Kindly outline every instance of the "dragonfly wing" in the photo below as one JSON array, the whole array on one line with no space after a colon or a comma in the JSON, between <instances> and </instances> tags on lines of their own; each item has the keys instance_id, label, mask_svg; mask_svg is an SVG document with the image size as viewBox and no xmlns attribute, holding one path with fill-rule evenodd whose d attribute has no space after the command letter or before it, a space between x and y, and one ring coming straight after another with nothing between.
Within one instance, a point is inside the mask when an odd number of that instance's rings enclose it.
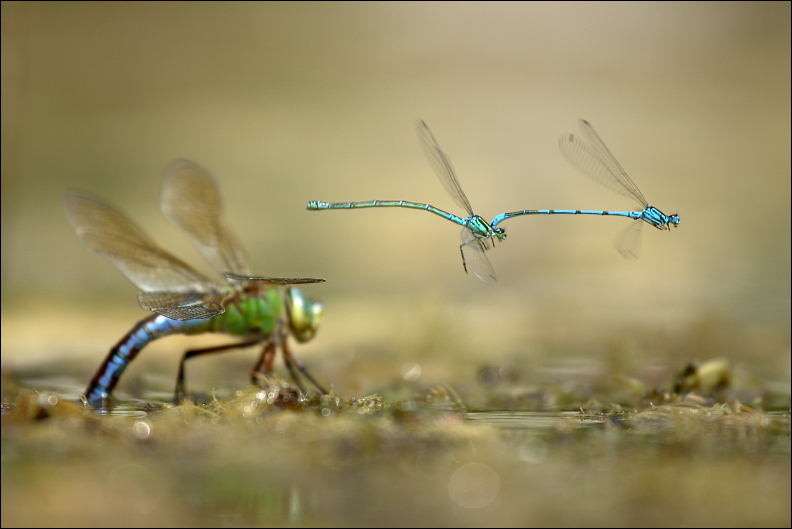
<instances>
[{"instance_id":1,"label":"dragonfly wing","mask_svg":"<svg viewBox=\"0 0 792 529\"><path fill-rule=\"evenodd\" d=\"M78 236L87 247L103 256L118 268L128 279L145 292L189 289L206 293L210 288L210 280L190 266L161 248L128 218L117 209L97 199L78 193L68 193L63 198L64 209Z\"/></svg>"},{"instance_id":2,"label":"dragonfly wing","mask_svg":"<svg viewBox=\"0 0 792 529\"><path fill-rule=\"evenodd\" d=\"M241 275L225 272L224 276L229 279L236 281L242 281L248 283L256 283L280 285L304 284L319 283L325 282L325 279L309 278L285 278L263 277Z\"/></svg>"},{"instance_id":3,"label":"dragonfly wing","mask_svg":"<svg viewBox=\"0 0 792 529\"><path fill-rule=\"evenodd\" d=\"M225 310L223 305L226 295L216 292L203 293L195 292L139 292L138 300L141 307L175 320L207 319L222 314Z\"/></svg>"},{"instance_id":4,"label":"dragonfly wing","mask_svg":"<svg viewBox=\"0 0 792 529\"><path fill-rule=\"evenodd\" d=\"M189 234L198 248L218 273L230 272L243 275L249 273L247 258L241 245L226 224L219 190L214 179L204 168L186 159L176 159L167 166L164 173L161 201L161 209L167 218Z\"/></svg>"},{"instance_id":5,"label":"dragonfly wing","mask_svg":"<svg viewBox=\"0 0 792 529\"><path fill-rule=\"evenodd\" d=\"M485 252L491 248L491 241L488 239L477 238L469 229L463 228L461 235L462 245L460 246L466 268L471 271L481 280L486 283L490 283L496 281L496 276L493 268Z\"/></svg>"},{"instance_id":6,"label":"dragonfly wing","mask_svg":"<svg viewBox=\"0 0 792 529\"><path fill-rule=\"evenodd\" d=\"M648 204L640 191L626 173L590 124L581 118L580 125L583 131L583 136L570 133L563 134L559 139L559 147L562 153L572 165L589 177L614 192L632 198L645 208Z\"/></svg>"},{"instance_id":7,"label":"dragonfly wing","mask_svg":"<svg viewBox=\"0 0 792 529\"><path fill-rule=\"evenodd\" d=\"M423 148L435 172L442 183L457 205L463 208L470 217L474 214L471 206L456 177L450 162L439 146L434 136L426 124L422 119L417 122L418 133Z\"/></svg>"},{"instance_id":8,"label":"dragonfly wing","mask_svg":"<svg viewBox=\"0 0 792 529\"><path fill-rule=\"evenodd\" d=\"M614 241L614 246L621 255L627 259L638 259L640 255L642 234L642 227L644 222L639 219L636 219L618 234Z\"/></svg>"}]
</instances>

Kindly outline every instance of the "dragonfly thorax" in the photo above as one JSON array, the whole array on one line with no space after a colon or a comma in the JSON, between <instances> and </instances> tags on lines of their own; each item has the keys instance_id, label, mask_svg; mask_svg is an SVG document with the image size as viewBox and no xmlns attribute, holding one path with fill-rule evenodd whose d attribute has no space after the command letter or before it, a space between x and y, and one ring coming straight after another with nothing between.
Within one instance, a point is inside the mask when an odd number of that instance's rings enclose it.
<instances>
[{"instance_id":1,"label":"dragonfly thorax","mask_svg":"<svg viewBox=\"0 0 792 529\"><path fill-rule=\"evenodd\" d=\"M493 235L493 230L487 221L477 214L465 219L465 225L475 236L482 238L491 238Z\"/></svg>"},{"instance_id":2,"label":"dragonfly thorax","mask_svg":"<svg viewBox=\"0 0 792 529\"><path fill-rule=\"evenodd\" d=\"M496 238L503 241L506 237L505 229L501 228L493 228L482 216L474 215L466 219L465 226L478 238L492 239Z\"/></svg>"},{"instance_id":3,"label":"dragonfly thorax","mask_svg":"<svg viewBox=\"0 0 792 529\"><path fill-rule=\"evenodd\" d=\"M641 213L640 219L641 218L655 227L661 230L668 230L670 229L669 225L678 226L680 221L678 214L666 215L656 208L648 204L645 209Z\"/></svg>"},{"instance_id":4,"label":"dragonfly thorax","mask_svg":"<svg viewBox=\"0 0 792 529\"><path fill-rule=\"evenodd\" d=\"M274 331L280 318L284 311L284 303L277 288L266 287L260 290L246 291L240 292L225 304L225 312L212 320L212 332L224 332L238 336L246 336L251 334L268 335Z\"/></svg>"}]
</instances>

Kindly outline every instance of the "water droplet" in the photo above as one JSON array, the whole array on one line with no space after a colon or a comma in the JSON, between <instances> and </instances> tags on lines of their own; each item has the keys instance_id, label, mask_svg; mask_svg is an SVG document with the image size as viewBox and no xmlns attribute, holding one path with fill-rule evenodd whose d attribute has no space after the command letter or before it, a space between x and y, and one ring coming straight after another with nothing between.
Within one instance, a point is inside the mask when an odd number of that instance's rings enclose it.
<instances>
[{"instance_id":1,"label":"water droplet","mask_svg":"<svg viewBox=\"0 0 792 529\"><path fill-rule=\"evenodd\" d=\"M499 475L490 467L480 463L469 463L458 468L451 477L449 484L449 494L456 503L465 508L481 508L490 503L497 495L499 488Z\"/></svg>"},{"instance_id":2,"label":"water droplet","mask_svg":"<svg viewBox=\"0 0 792 529\"><path fill-rule=\"evenodd\" d=\"M144 439L148 438L151 433L151 423L145 419L135 421L132 429L134 436L140 439Z\"/></svg>"},{"instance_id":3,"label":"water droplet","mask_svg":"<svg viewBox=\"0 0 792 529\"><path fill-rule=\"evenodd\" d=\"M418 379L421 375L421 366L416 363L404 363L401 368L401 373L403 378L408 381L413 381Z\"/></svg>"}]
</instances>

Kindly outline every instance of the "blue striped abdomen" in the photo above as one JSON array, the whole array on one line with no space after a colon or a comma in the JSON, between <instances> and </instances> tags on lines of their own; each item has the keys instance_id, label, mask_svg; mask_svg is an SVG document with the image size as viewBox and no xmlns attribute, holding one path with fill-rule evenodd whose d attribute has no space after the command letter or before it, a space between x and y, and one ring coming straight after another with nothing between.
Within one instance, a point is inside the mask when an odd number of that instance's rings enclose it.
<instances>
[{"instance_id":1,"label":"blue striped abdomen","mask_svg":"<svg viewBox=\"0 0 792 529\"><path fill-rule=\"evenodd\" d=\"M155 315L141 321L114 346L97 372L86 391L85 396L89 405L95 408L100 408L104 407L125 368L148 343L164 336L181 333L192 334L210 331L214 319L180 320L173 320L161 315Z\"/></svg>"},{"instance_id":2,"label":"blue striped abdomen","mask_svg":"<svg viewBox=\"0 0 792 529\"><path fill-rule=\"evenodd\" d=\"M226 304L224 313L209 319L181 320L174 320L161 315L155 315L141 321L113 347L93 378L85 393L88 404L95 408L105 408L110 395L127 366L147 344L159 338L174 334L197 334L207 332L223 333L242 337L251 335L266 336L274 331L284 311L283 300L279 291L274 288L265 288L259 291L239 294L236 298Z\"/></svg>"}]
</instances>

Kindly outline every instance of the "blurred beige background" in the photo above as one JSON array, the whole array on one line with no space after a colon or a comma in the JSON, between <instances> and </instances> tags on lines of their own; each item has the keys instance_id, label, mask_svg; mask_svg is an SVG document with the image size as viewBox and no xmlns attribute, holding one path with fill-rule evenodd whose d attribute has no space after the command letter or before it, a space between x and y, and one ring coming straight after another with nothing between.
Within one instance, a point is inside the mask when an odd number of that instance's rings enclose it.
<instances>
[{"instance_id":1,"label":"blurred beige background","mask_svg":"<svg viewBox=\"0 0 792 529\"><path fill-rule=\"evenodd\" d=\"M747 360L761 354L770 370L789 369L790 310L790 3L264 4L2 3L2 337L4 362L79 353L97 364L109 346L145 313L136 306L135 289L110 264L83 248L61 210L61 196L68 189L83 189L115 203L168 249L207 272L199 253L158 211L161 170L172 157L189 157L217 176L232 225L248 250L253 271L264 275L324 277L328 283L308 289L327 303L325 328L308 348L329 354L379 340L403 351L406 359L444 358L434 349L467 349L485 359L571 344L584 352L637 331L649 355L681 347L683 360L721 356ZM529 208L634 209L637 205L582 176L563 159L556 146L560 133L575 130L577 117L588 118L653 206L681 216L682 226L670 233L645 228L641 260L625 261L612 247L624 219L588 217L522 217L503 223L510 237L489 253L499 281L489 286L462 271L457 226L427 213L403 209L307 212L305 202L399 199L429 203L459 215L422 153L413 123L423 117L451 160L475 211L489 220L501 212Z\"/></svg>"}]
</instances>

